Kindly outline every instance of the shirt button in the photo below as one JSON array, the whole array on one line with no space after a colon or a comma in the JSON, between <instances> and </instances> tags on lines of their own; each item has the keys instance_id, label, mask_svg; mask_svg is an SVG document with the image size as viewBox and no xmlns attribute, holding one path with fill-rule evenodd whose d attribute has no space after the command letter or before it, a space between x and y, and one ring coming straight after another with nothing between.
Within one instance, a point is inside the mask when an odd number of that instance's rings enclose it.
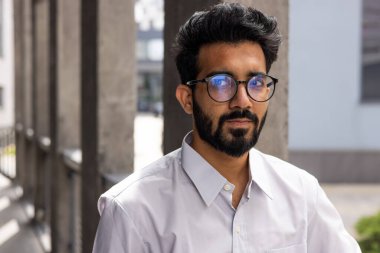
<instances>
[{"instance_id":1,"label":"shirt button","mask_svg":"<svg viewBox=\"0 0 380 253\"><path fill-rule=\"evenodd\" d=\"M223 187L225 191L227 191L231 190L231 186L229 184L225 184L224 187Z\"/></svg>"},{"instance_id":2,"label":"shirt button","mask_svg":"<svg viewBox=\"0 0 380 253\"><path fill-rule=\"evenodd\" d=\"M240 234L240 226L236 226L235 230L237 234Z\"/></svg>"}]
</instances>

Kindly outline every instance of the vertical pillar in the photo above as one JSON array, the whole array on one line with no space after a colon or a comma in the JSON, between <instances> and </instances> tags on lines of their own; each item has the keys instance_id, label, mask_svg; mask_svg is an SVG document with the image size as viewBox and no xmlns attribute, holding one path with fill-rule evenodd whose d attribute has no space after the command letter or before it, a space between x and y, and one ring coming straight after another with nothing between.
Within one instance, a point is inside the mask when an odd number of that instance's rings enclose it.
<instances>
[{"instance_id":1,"label":"vertical pillar","mask_svg":"<svg viewBox=\"0 0 380 253\"><path fill-rule=\"evenodd\" d=\"M96 206L97 200L101 191L100 182L101 175L112 173L127 173L133 171L133 125L136 103L135 66L135 44L134 1L130 0L101 1L87 0L82 0L82 19L81 54L82 58L81 93L82 106L81 111L81 141L83 158L82 165L82 223L83 253L91 252L99 217Z\"/></svg>"},{"instance_id":2,"label":"vertical pillar","mask_svg":"<svg viewBox=\"0 0 380 253\"><path fill-rule=\"evenodd\" d=\"M135 62L135 44L136 36L134 16L134 0L113 0L112 3L104 1L99 1L98 54L98 122L99 148L98 146L99 162L99 168L102 173L133 173L134 145L133 139L134 133L134 121L137 99L137 92ZM113 129L117 129L116 133Z\"/></svg>"},{"instance_id":3,"label":"vertical pillar","mask_svg":"<svg viewBox=\"0 0 380 253\"><path fill-rule=\"evenodd\" d=\"M35 68L36 74L36 99L37 104L36 133L38 137L49 136L49 75L49 4L49 0L35 0L35 20L36 24L35 28L36 44L36 64Z\"/></svg>"},{"instance_id":4,"label":"vertical pillar","mask_svg":"<svg viewBox=\"0 0 380 253\"><path fill-rule=\"evenodd\" d=\"M35 85L36 91L34 95L36 105L35 132L35 148L36 184L35 207L35 218L39 221L47 221L46 211L48 210L48 201L47 193L50 193L47 167L48 167L47 160L46 151L42 149L42 137L50 137L49 126L49 94L49 80L50 76L49 69L49 31L50 27L49 20L49 0L37 0L34 2L35 14L35 58L36 62L35 69L36 81Z\"/></svg>"},{"instance_id":5,"label":"vertical pillar","mask_svg":"<svg viewBox=\"0 0 380 253\"><path fill-rule=\"evenodd\" d=\"M171 50L175 37L179 30L179 27L196 11L207 9L207 7L218 3L220 2L217 0L196 0L192 1L178 0L165 0L165 16L164 39L164 73L163 80L164 122L163 150L164 154L168 153L180 147L184 136L192 128L191 117L184 113L175 97L175 91L178 84L180 84L180 80Z\"/></svg>"},{"instance_id":6,"label":"vertical pillar","mask_svg":"<svg viewBox=\"0 0 380 253\"><path fill-rule=\"evenodd\" d=\"M97 74L98 66L98 53L97 49L98 45L98 0L82 0L81 3L81 92L81 137L82 159L82 172L81 176L82 182L82 214L87 214L82 216L82 253L90 252L91 245L96 229L95 227L98 222L98 216L96 206L97 196L101 193L100 184L101 181L98 169L98 120L97 116L98 106L98 78ZM90 191L90 184L92 189Z\"/></svg>"},{"instance_id":7,"label":"vertical pillar","mask_svg":"<svg viewBox=\"0 0 380 253\"><path fill-rule=\"evenodd\" d=\"M271 99L266 124L263 130L257 147L262 151L287 160L288 128L288 34L288 1L264 0L241 0L239 1L224 1L227 2L238 2L258 9L269 15L276 16L278 21L280 30L283 36L283 42L280 48L278 60L272 67L271 74L279 78L280 81L276 88L276 95ZM185 115L175 98L175 91L176 87L180 82L177 72L173 58L170 54L170 49L180 25L182 25L195 11L204 9L208 6L218 3L219 1L181 1L167 0L165 3L165 27L164 34L165 48L164 71L164 109L165 113L164 124L164 153L167 153L179 147L186 132L191 129L191 119Z\"/></svg>"},{"instance_id":8,"label":"vertical pillar","mask_svg":"<svg viewBox=\"0 0 380 253\"><path fill-rule=\"evenodd\" d=\"M75 246L71 240L73 231L70 231L73 217L70 217L70 212L74 213L73 206L73 199L70 198L71 187L72 187L66 166L64 166L62 158L62 151L68 149L79 148L80 144L80 120L79 116L80 112L80 14L80 2L76 0L58 0L56 12L57 24L57 89L56 93L57 99L57 105L55 117L52 119L56 125L56 152L52 159L52 193L52 217L51 221L52 247L52 252L58 253L75 252ZM52 152L54 148L53 131L51 132L52 146Z\"/></svg>"},{"instance_id":9,"label":"vertical pillar","mask_svg":"<svg viewBox=\"0 0 380 253\"><path fill-rule=\"evenodd\" d=\"M16 142L16 175L17 181L22 187L23 185L25 176L24 159L24 142L22 132L24 121L25 116L24 109L24 88L23 84L24 80L23 70L24 54L23 50L24 48L24 10L23 12L24 5L22 0L17 0L13 2L14 14L14 41L15 45L14 50L14 65L15 73L14 71L15 89L15 123L16 130L15 134Z\"/></svg>"},{"instance_id":10,"label":"vertical pillar","mask_svg":"<svg viewBox=\"0 0 380 253\"><path fill-rule=\"evenodd\" d=\"M45 219L51 229L51 231L56 218L55 213L53 213L54 205L56 201L55 196L57 192L56 172L51 170L57 168L57 130L58 126L57 117L57 106L58 102L57 100L58 96L57 91L57 0L49 0L48 19L49 24L48 49L48 69L49 73L48 86L49 122L48 122L50 141L50 148L48 151L45 163L45 174L44 187L45 205L47 210Z\"/></svg>"},{"instance_id":11,"label":"vertical pillar","mask_svg":"<svg viewBox=\"0 0 380 253\"><path fill-rule=\"evenodd\" d=\"M35 14L33 0L23 0L23 14L24 18L23 23L23 39L23 77L22 84L24 88L23 91L23 97L24 101L23 106L24 113L23 130L23 142L25 154L23 162L25 175L23 185L24 194L23 198L33 203L33 201L35 190L36 175L35 171L35 157L34 153L35 147L34 143L35 115L35 72L34 74L35 66Z\"/></svg>"}]
</instances>

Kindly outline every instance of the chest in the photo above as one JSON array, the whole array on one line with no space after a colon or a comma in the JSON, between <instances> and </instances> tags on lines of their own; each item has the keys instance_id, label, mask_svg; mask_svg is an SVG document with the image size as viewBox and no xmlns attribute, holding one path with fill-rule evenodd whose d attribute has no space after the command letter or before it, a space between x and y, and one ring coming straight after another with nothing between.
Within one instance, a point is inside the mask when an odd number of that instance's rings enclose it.
<instances>
[{"instance_id":1,"label":"chest","mask_svg":"<svg viewBox=\"0 0 380 253\"><path fill-rule=\"evenodd\" d=\"M306 211L302 200L288 200L288 203L274 201L263 195L257 194L250 199L243 199L237 209L232 208L232 195L219 195L210 206L206 207L200 203L182 201L175 203L165 218L164 222L160 222L153 225L156 232L147 240L150 244L151 252L170 252L193 253L203 252L216 253L264 253L268 252L287 253L300 253L307 252L305 245L307 229Z\"/></svg>"}]
</instances>

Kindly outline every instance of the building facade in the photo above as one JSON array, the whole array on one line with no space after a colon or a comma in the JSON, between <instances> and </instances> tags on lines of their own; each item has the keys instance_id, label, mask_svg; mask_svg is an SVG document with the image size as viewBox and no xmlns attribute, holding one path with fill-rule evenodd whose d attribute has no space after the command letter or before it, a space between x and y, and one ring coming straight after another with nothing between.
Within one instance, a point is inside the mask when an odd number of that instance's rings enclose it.
<instances>
[{"instance_id":1,"label":"building facade","mask_svg":"<svg viewBox=\"0 0 380 253\"><path fill-rule=\"evenodd\" d=\"M6 127L13 126L14 122L14 61L13 28L13 15L12 0L0 0L0 127Z\"/></svg>"},{"instance_id":2,"label":"building facade","mask_svg":"<svg viewBox=\"0 0 380 253\"><path fill-rule=\"evenodd\" d=\"M153 112L156 114L161 114L163 110L162 105L162 84L163 56L164 52L163 43L164 11L163 8L164 0L138 0L135 4L135 20L137 28L136 56L137 64L137 78L138 100L137 107L138 111Z\"/></svg>"},{"instance_id":3,"label":"building facade","mask_svg":"<svg viewBox=\"0 0 380 253\"><path fill-rule=\"evenodd\" d=\"M332 1L326 0L316 1L290 0L289 95L289 149L291 161L315 174L323 182L380 182L380 177L380 111L380 2L376 0L340 0Z\"/></svg>"}]
</instances>

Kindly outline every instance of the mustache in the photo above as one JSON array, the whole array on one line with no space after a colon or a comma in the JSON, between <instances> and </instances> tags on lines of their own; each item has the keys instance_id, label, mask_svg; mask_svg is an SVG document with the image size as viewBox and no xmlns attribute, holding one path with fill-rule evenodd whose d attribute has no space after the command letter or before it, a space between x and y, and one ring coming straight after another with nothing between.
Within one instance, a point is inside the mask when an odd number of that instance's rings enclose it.
<instances>
[{"instance_id":1,"label":"mustache","mask_svg":"<svg viewBox=\"0 0 380 253\"><path fill-rule=\"evenodd\" d=\"M222 115L219 120L219 125L221 126L225 121L229 120L242 118L246 118L250 120L256 125L257 125L259 120L257 115L248 110L240 110L238 111L234 111L230 113Z\"/></svg>"}]
</instances>

